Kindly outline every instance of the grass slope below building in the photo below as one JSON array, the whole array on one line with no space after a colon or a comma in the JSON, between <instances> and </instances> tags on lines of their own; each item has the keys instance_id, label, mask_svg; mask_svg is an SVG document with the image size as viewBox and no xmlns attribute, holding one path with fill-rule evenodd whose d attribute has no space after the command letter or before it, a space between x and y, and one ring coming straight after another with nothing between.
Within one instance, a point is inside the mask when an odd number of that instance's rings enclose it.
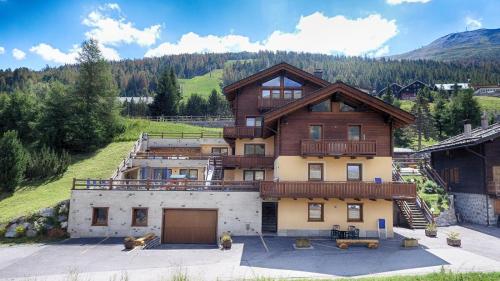
<instances>
[{"instance_id":1,"label":"grass slope below building","mask_svg":"<svg viewBox=\"0 0 500 281\"><path fill-rule=\"evenodd\" d=\"M495 97L483 96L475 96L474 99L476 99L478 102L481 109L486 111L489 112L499 111L500 109L500 98ZM401 108L406 111L410 112L412 107L414 103L413 101L406 100L402 100L401 103ZM434 108L433 103L430 103L430 108L432 113Z\"/></svg>"},{"instance_id":2,"label":"grass slope below building","mask_svg":"<svg viewBox=\"0 0 500 281\"><path fill-rule=\"evenodd\" d=\"M196 93L207 98L213 89L216 89L221 94L221 88L223 69L216 69L201 76L196 76L190 79L178 79L180 86L182 94L184 100L187 100L192 94Z\"/></svg>"}]
</instances>

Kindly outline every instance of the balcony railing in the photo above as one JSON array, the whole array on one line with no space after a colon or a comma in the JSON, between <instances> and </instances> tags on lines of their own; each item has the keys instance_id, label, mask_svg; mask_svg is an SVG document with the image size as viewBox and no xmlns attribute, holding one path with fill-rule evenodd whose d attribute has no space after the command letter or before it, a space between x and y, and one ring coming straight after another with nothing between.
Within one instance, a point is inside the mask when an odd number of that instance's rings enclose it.
<instances>
[{"instance_id":1,"label":"balcony railing","mask_svg":"<svg viewBox=\"0 0 500 281\"><path fill-rule=\"evenodd\" d=\"M260 191L262 197L291 198L348 198L387 199L414 199L416 196L416 185L411 183L388 182L379 184L370 182L271 182L261 182Z\"/></svg>"},{"instance_id":2,"label":"balcony railing","mask_svg":"<svg viewBox=\"0 0 500 281\"><path fill-rule=\"evenodd\" d=\"M233 155L231 156L222 156L222 163L223 167L228 168L274 168L274 157L270 156L237 156Z\"/></svg>"},{"instance_id":3,"label":"balcony railing","mask_svg":"<svg viewBox=\"0 0 500 281\"><path fill-rule=\"evenodd\" d=\"M488 190L488 193L493 195L500 196L500 182L490 181L487 186Z\"/></svg>"},{"instance_id":4,"label":"balcony railing","mask_svg":"<svg viewBox=\"0 0 500 281\"><path fill-rule=\"evenodd\" d=\"M258 100L258 109L261 110L271 109L275 108L280 107L294 100L292 99L285 99L281 98L277 99L265 98L259 97Z\"/></svg>"},{"instance_id":5,"label":"balcony railing","mask_svg":"<svg viewBox=\"0 0 500 281\"><path fill-rule=\"evenodd\" d=\"M356 156L367 155L367 156L376 154L376 141L372 140L357 141L345 140L301 140L301 154L309 156Z\"/></svg>"},{"instance_id":6,"label":"balcony railing","mask_svg":"<svg viewBox=\"0 0 500 281\"><path fill-rule=\"evenodd\" d=\"M224 137L229 138L255 138L262 137L262 128L260 127L235 126L234 126L223 127L223 133Z\"/></svg>"}]
</instances>

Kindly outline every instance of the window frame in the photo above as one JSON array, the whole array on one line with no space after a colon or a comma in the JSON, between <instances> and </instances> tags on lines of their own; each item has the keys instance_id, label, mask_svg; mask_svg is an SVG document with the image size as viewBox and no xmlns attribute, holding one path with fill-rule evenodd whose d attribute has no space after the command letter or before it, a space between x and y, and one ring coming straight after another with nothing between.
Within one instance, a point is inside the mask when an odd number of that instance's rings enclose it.
<instances>
[{"instance_id":1,"label":"window frame","mask_svg":"<svg viewBox=\"0 0 500 281\"><path fill-rule=\"evenodd\" d=\"M265 179L266 175L265 170L261 169L247 169L243 170L243 181L247 181L245 178L245 174L248 172L251 172L252 174L252 179L251 181L265 181ZM262 172L263 174L263 179L261 180L256 180L256 172ZM247 180L249 181L251 180Z\"/></svg>"},{"instance_id":2,"label":"window frame","mask_svg":"<svg viewBox=\"0 0 500 281\"><path fill-rule=\"evenodd\" d=\"M346 204L347 214L347 222L363 222L363 203L348 203ZM353 219L349 218L349 207L350 205L354 205L359 206L360 218L358 219Z\"/></svg>"},{"instance_id":3,"label":"window frame","mask_svg":"<svg viewBox=\"0 0 500 281\"><path fill-rule=\"evenodd\" d=\"M244 156L265 156L266 154L265 143L248 143L244 144ZM255 153L256 149L254 148L257 146L262 146L263 150L263 153L261 154L257 154ZM254 147L253 149L254 153L250 154L251 153L247 153L248 148L246 147Z\"/></svg>"},{"instance_id":4,"label":"window frame","mask_svg":"<svg viewBox=\"0 0 500 281\"><path fill-rule=\"evenodd\" d=\"M198 169L188 168L181 168L183 169L179 169L179 175L183 175L183 171L184 171L188 172L185 174L187 179L192 180L198 180L198 178L199 174ZM192 171L196 171L197 176L196 179L195 179L191 177L191 173Z\"/></svg>"},{"instance_id":5,"label":"window frame","mask_svg":"<svg viewBox=\"0 0 500 281\"><path fill-rule=\"evenodd\" d=\"M318 182L320 181L324 181L324 163L308 163L308 181L314 181ZM321 179L315 179L311 178L311 166L314 166L312 165L317 165L321 166Z\"/></svg>"},{"instance_id":6,"label":"window frame","mask_svg":"<svg viewBox=\"0 0 500 281\"><path fill-rule=\"evenodd\" d=\"M149 212L147 207L133 207L132 210L132 219L131 226L136 227L147 227L148 225L149 216ZM144 224L138 224L136 220L137 218L135 211L137 211L138 210L145 210L146 214L146 223Z\"/></svg>"},{"instance_id":7,"label":"window frame","mask_svg":"<svg viewBox=\"0 0 500 281\"><path fill-rule=\"evenodd\" d=\"M361 163L347 163L346 166L346 180L349 181L362 181L363 178L362 165ZM350 179L349 176L349 166L355 166L359 167L359 178L357 179Z\"/></svg>"},{"instance_id":8,"label":"window frame","mask_svg":"<svg viewBox=\"0 0 500 281\"><path fill-rule=\"evenodd\" d=\"M308 222L324 222L324 203L314 202L308 202ZM311 213L310 213L312 204L313 205L320 205L321 207L321 216L318 220L318 218L311 218Z\"/></svg>"},{"instance_id":9,"label":"window frame","mask_svg":"<svg viewBox=\"0 0 500 281\"><path fill-rule=\"evenodd\" d=\"M214 155L227 155L229 154L229 150L228 147L212 147L211 150L211 154ZM213 151L215 150L217 149L220 151L217 153ZM225 153L222 153L222 150L225 150Z\"/></svg>"},{"instance_id":10,"label":"window frame","mask_svg":"<svg viewBox=\"0 0 500 281\"><path fill-rule=\"evenodd\" d=\"M312 113L316 114L318 113L322 114L334 112L332 110L332 102L331 98L328 98L324 100L316 103L309 106L309 112ZM326 102L328 102L329 106L329 111L313 111L313 107L321 104Z\"/></svg>"},{"instance_id":11,"label":"window frame","mask_svg":"<svg viewBox=\"0 0 500 281\"><path fill-rule=\"evenodd\" d=\"M347 140L352 141L362 141L363 138L361 137L363 136L362 129L362 125L360 124L348 124L347 127ZM359 140L354 140L350 139L350 128L353 127L358 127L359 129Z\"/></svg>"},{"instance_id":12,"label":"window frame","mask_svg":"<svg viewBox=\"0 0 500 281\"><path fill-rule=\"evenodd\" d=\"M310 140L319 141L323 140L324 138L323 128L323 124L310 124L308 125L309 133L308 131L309 138ZM311 135L311 127L320 127L320 135L319 139L313 139Z\"/></svg>"},{"instance_id":13,"label":"window frame","mask_svg":"<svg viewBox=\"0 0 500 281\"><path fill-rule=\"evenodd\" d=\"M246 116L245 119L245 125L246 127L255 128L261 128L263 124L263 120L264 121L262 116ZM254 121L254 125L248 125L248 121L249 119L253 119ZM257 125L257 121L261 122L260 123L260 125Z\"/></svg>"},{"instance_id":14,"label":"window frame","mask_svg":"<svg viewBox=\"0 0 500 281\"><path fill-rule=\"evenodd\" d=\"M281 100L281 99L288 100L292 100L296 99L294 93L297 89L301 91L301 97L305 96L304 95L304 83L297 81L293 78L289 77L285 73L275 77L261 83L260 86L260 98L264 99L268 99ZM263 84L276 78L276 77L280 77L280 86L264 86ZM295 82L300 84L302 86L291 86L285 87L285 77ZM291 90L291 98L285 98L285 90ZM263 91L269 91L269 96L264 98Z\"/></svg>"},{"instance_id":15,"label":"window frame","mask_svg":"<svg viewBox=\"0 0 500 281\"><path fill-rule=\"evenodd\" d=\"M92 222L91 226L108 226L109 222L109 207L92 207ZM97 218L97 211L98 209L102 209L105 210L106 220L106 222L104 223L98 223Z\"/></svg>"}]
</instances>

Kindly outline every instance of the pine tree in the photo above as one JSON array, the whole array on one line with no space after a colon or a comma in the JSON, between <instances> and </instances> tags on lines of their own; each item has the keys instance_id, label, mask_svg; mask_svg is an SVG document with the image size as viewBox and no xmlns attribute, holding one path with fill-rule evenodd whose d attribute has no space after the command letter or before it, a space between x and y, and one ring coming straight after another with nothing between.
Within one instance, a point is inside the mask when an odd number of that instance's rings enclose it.
<instances>
[{"instance_id":1,"label":"pine tree","mask_svg":"<svg viewBox=\"0 0 500 281\"><path fill-rule=\"evenodd\" d=\"M207 103L205 99L198 94L197 95L196 93L191 95L186 103L185 108L185 113L186 115L195 116L201 116L206 114L207 112Z\"/></svg>"},{"instance_id":2,"label":"pine tree","mask_svg":"<svg viewBox=\"0 0 500 281\"><path fill-rule=\"evenodd\" d=\"M27 155L25 150L19 139L16 131L6 131L0 139L0 189L7 191L13 191L17 185L19 185L22 180L24 172L26 168L27 159Z\"/></svg>"},{"instance_id":3,"label":"pine tree","mask_svg":"<svg viewBox=\"0 0 500 281\"><path fill-rule=\"evenodd\" d=\"M428 140L431 136L434 129L433 126L434 121L432 116L430 112L429 103L427 98L429 89L425 88L417 93L416 99L414 104L410 112L416 117L415 123L415 127L417 135L417 140L418 150L422 150L422 137Z\"/></svg>"},{"instance_id":4,"label":"pine tree","mask_svg":"<svg viewBox=\"0 0 500 281\"><path fill-rule=\"evenodd\" d=\"M382 96L381 99L387 103L392 104L394 103L394 95L393 95L391 87L388 85L386 90Z\"/></svg>"},{"instance_id":5,"label":"pine tree","mask_svg":"<svg viewBox=\"0 0 500 281\"><path fill-rule=\"evenodd\" d=\"M221 111L220 110L219 108L221 104L221 99L219 96L218 92L214 89L213 89L210 94L208 99L207 112L210 115L215 116L219 115Z\"/></svg>"},{"instance_id":6,"label":"pine tree","mask_svg":"<svg viewBox=\"0 0 500 281\"><path fill-rule=\"evenodd\" d=\"M150 106L150 114L154 116L174 116L178 115L179 111L179 104L182 98L179 88L175 75L172 69L169 70L162 73L158 83L157 88L156 94L152 103Z\"/></svg>"},{"instance_id":7,"label":"pine tree","mask_svg":"<svg viewBox=\"0 0 500 281\"><path fill-rule=\"evenodd\" d=\"M433 112L434 125L437 131L438 137L439 141L440 140L444 139L444 135L445 129L446 126L448 121L447 118L448 117L445 99L440 96L437 96L439 98L435 99L434 108L434 114Z\"/></svg>"},{"instance_id":8,"label":"pine tree","mask_svg":"<svg viewBox=\"0 0 500 281\"><path fill-rule=\"evenodd\" d=\"M481 110L478 102L474 99L472 90L464 90L458 92L450 101L448 108L448 124L446 127L446 133L451 136L461 133L463 129L463 123L466 121L470 122L473 126L477 126L480 124L481 116Z\"/></svg>"}]
</instances>

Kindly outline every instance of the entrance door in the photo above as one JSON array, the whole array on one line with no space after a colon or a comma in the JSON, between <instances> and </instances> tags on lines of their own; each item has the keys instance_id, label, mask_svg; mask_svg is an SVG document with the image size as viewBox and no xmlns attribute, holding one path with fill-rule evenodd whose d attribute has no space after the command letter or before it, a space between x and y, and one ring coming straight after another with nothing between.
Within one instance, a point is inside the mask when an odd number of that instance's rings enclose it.
<instances>
[{"instance_id":1,"label":"entrance door","mask_svg":"<svg viewBox=\"0 0 500 281\"><path fill-rule=\"evenodd\" d=\"M276 233L277 231L277 219L278 203L276 202L263 202L262 205L262 233Z\"/></svg>"},{"instance_id":2,"label":"entrance door","mask_svg":"<svg viewBox=\"0 0 500 281\"><path fill-rule=\"evenodd\" d=\"M191 209L164 209L164 215L162 241L164 243L195 244L212 244L216 243L217 229L217 210Z\"/></svg>"}]
</instances>

